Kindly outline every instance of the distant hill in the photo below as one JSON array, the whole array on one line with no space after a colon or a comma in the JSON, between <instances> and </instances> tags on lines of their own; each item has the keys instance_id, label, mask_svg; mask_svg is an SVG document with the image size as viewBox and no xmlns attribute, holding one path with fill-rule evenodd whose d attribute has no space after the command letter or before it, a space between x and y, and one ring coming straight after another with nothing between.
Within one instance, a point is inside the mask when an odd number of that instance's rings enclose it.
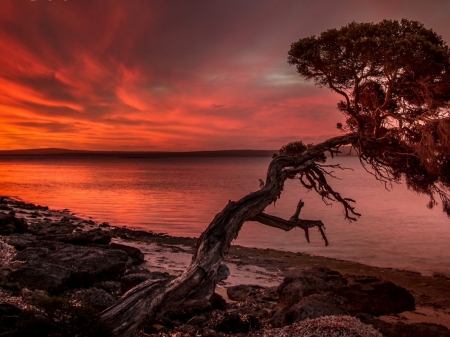
<instances>
[{"instance_id":1,"label":"distant hill","mask_svg":"<svg viewBox=\"0 0 450 337\"><path fill-rule=\"evenodd\" d=\"M180 157L271 157L279 150L229 150L207 151L175 152L143 151L99 151L77 150L72 150L56 148L45 148L43 149L4 150L0 150L0 157L78 157L104 157L127 158L157 158ZM341 154L338 156L356 156L356 152L351 150L350 146L341 147Z\"/></svg>"},{"instance_id":2,"label":"distant hill","mask_svg":"<svg viewBox=\"0 0 450 337\"><path fill-rule=\"evenodd\" d=\"M71 150L55 148L47 148L43 149L34 149L12 150L0 150L0 157L20 156L22 157L26 156L30 157L43 156L72 157L109 157L132 158L149 158L172 157L270 157L279 151L275 150L231 150L209 151L174 152L142 151L98 151L76 150Z\"/></svg>"}]
</instances>

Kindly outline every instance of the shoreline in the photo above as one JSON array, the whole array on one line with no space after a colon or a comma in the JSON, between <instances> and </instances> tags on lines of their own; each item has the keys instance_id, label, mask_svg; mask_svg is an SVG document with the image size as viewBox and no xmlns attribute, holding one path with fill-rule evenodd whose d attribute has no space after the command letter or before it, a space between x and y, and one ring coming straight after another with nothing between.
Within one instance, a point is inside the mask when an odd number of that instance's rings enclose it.
<instances>
[{"instance_id":1,"label":"shoreline","mask_svg":"<svg viewBox=\"0 0 450 337\"><path fill-rule=\"evenodd\" d=\"M417 272L387 268L375 267L355 262L320 256L269 249L254 248L232 245L224 262L230 269L231 274L228 279L218 284L217 292L227 300L226 288L242 284L270 287L279 285L285 277L297 271L316 266L326 267L344 275L369 276L378 277L391 282L408 290L414 297L416 301L416 311L382 317L387 321L400 321L408 323L424 322L440 324L450 328L450 278L441 275L431 276L424 276ZM80 226L79 231L87 231L100 228L112 233L112 242L138 248L145 254L145 261L143 267L152 272L166 272L177 277L190 262L197 238L178 237L135 229L111 226L106 223L99 223L81 218L70 213L69 209L59 210L50 210L44 207L26 203L17 198L0 197L8 201L17 216L24 218L30 223L37 223L45 219L54 219L69 218L75 225ZM4 206L0 212L8 213Z\"/></svg>"}]
</instances>

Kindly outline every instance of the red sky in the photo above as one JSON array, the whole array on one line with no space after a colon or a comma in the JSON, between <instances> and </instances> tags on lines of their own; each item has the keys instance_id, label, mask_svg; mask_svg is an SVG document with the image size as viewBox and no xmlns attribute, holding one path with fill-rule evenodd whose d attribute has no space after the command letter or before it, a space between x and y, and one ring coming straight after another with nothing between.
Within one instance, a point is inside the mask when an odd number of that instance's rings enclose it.
<instances>
[{"instance_id":1,"label":"red sky","mask_svg":"<svg viewBox=\"0 0 450 337\"><path fill-rule=\"evenodd\" d=\"M277 149L289 141L298 140L317 142L338 134L335 124L343 119L335 108L338 98L326 89L320 89L301 79L286 61L290 44L300 38L319 34L326 29L338 28L351 22L377 22L383 19L407 19L420 21L440 34L450 43L450 0L392 0L363 1L339 0L222 0L218 1L116 0L3 0L0 16L0 149L12 149L53 147L75 149L105 150L179 151L233 149Z\"/></svg>"}]
</instances>

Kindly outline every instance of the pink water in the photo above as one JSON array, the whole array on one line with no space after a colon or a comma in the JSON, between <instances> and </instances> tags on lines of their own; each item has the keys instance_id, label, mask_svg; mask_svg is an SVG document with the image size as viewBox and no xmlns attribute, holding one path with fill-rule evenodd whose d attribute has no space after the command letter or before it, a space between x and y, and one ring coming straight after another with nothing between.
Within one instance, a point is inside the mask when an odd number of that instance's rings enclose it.
<instances>
[{"instance_id":1,"label":"pink water","mask_svg":"<svg viewBox=\"0 0 450 337\"><path fill-rule=\"evenodd\" d=\"M0 159L0 195L18 196L24 200L58 209L68 208L76 214L113 225L134 227L183 236L198 236L221 209L231 200L236 200L248 193L258 189L258 179L263 178L271 158L163 158L159 159L129 158L50 158L16 159ZM402 185L397 185L389 192L362 169L356 158L338 158L345 167L351 167L355 171L340 171L335 173L343 180L333 180L332 185L345 196L357 200L357 210L363 215L356 223L347 223L342 214L342 208L337 204L325 206L316 194L306 192L297 181L288 182L280 200L265 211L288 219L294 211L299 198L306 202L301 217L307 219L320 219L325 223L330 246L325 248L319 234L312 230L311 235L311 244L306 244L302 230L285 232L255 223L246 223L235 243L240 245L296 251L356 261L372 265L412 270L428 274L438 272L450 275L450 221L438 208L430 210L425 207L427 198L410 192Z\"/></svg>"}]
</instances>

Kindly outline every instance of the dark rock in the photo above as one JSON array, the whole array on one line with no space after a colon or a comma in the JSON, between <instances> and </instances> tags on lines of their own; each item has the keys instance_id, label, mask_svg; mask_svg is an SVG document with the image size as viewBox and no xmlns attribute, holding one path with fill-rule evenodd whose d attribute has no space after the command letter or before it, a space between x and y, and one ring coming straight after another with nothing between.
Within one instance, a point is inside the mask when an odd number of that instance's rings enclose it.
<instances>
[{"instance_id":1,"label":"dark rock","mask_svg":"<svg viewBox=\"0 0 450 337\"><path fill-rule=\"evenodd\" d=\"M12 246L16 249L20 251L21 250L23 250L29 246L31 242L35 241L35 237L25 234L17 234L15 235L11 235L7 237L4 238L6 243L7 243Z\"/></svg>"},{"instance_id":2,"label":"dark rock","mask_svg":"<svg viewBox=\"0 0 450 337\"><path fill-rule=\"evenodd\" d=\"M188 325L195 326L199 327L204 325L208 320L206 316L204 315L197 315L190 319L187 323Z\"/></svg>"},{"instance_id":3,"label":"dark rock","mask_svg":"<svg viewBox=\"0 0 450 337\"><path fill-rule=\"evenodd\" d=\"M8 235L14 233L24 233L28 228L28 224L26 220L22 218L19 218L15 217L15 213L11 214L0 213L0 234L3 235Z\"/></svg>"},{"instance_id":4,"label":"dark rock","mask_svg":"<svg viewBox=\"0 0 450 337\"><path fill-rule=\"evenodd\" d=\"M57 241L41 240L34 240L36 241L31 241L28 245L28 247L41 248L46 248L51 251L54 251L59 249L63 247L65 245L62 243Z\"/></svg>"},{"instance_id":5,"label":"dark rock","mask_svg":"<svg viewBox=\"0 0 450 337\"><path fill-rule=\"evenodd\" d=\"M84 303L88 304L97 309L103 310L115 303L115 298L110 294L104 290L93 287L94 288L82 289L77 291L72 294L72 298Z\"/></svg>"},{"instance_id":6,"label":"dark rock","mask_svg":"<svg viewBox=\"0 0 450 337\"><path fill-rule=\"evenodd\" d=\"M125 272L129 258L124 252L118 250L102 249L92 247L88 247L67 245L67 246L48 255L46 259L51 263L69 266L72 273L71 281L76 285L84 285L89 286L97 282L105 280L116 280Z\"/></svg>"},{"instance_id":7,"label":"dark rock","mask_svg":"<svg viewBox=\"0 0 450 337\"><path fill-rule=\"evenodd\" d=\"M48 236L48 239L56 240L60 237L69 234L71 234L76 227L72 223L68 222L44 222L40 221L40 222L30 224L27 231L32 234L38 236Z\"/></svg>"},{"instance_id":8,"label":"dark rock","mask_svg":"<svg viewBox=\"0 0 450 337\"><path fill-rule=\"evenodd\" d=\"M227 287L227 294L230 299L234 301L242 302L246 301L251 302L278 301L278 296L276 292L276 287L270 287L268 288L257 285L236 285L238 286Z\"/></svg>"},{"instance_id":9,"label":"dark rock","mask_svg":"<svg viewBox=\"0 0 450 337\"><path fill-rule=\"evenodd\" d=\"M14 260L18 261L29 262L34 262L42 259L48 256L48 255L50 251L48 248L44 247L29 247L17 253L14 259Z\"/></svg>"},{"instance_id":10,"label":"dark rock","mask_svg":"<svg viewBox=\"0 0 450 337\"><path fill-rule=\"evenodd\" d=\"M40 289L55 293L63 290L70 279L72 273L67 268L45 262L29 263L19 269L14 271L9 274L10 283L14 284L20 289L25 287L32 289Z\"/></svg>"},{"instance_id":11,"label":"dark rock","mask_svg":"<svg viewBox=\"0 0 450 337\"><path fill-rule=\"evenodd\" d=\"M260 328L260 322L256 317L249 315L243 316L236 313L231 313L225 315L221 322L216 326L216 330L226 333L234 333L232 334L241 333L249 333L251 330Z\"/></svg>"},{"instance_id":12,"label":"dark rock","mask_svg":"<svg viewBox=\"0 0 450 337\"><path fill-rule=\"evenodd\" d=\"M355 277L347 277L349 285L339 290L337 294L347 299L345 307L351 314L365 313L377 316L390 314L413 310L415 309L415 301L413 296L405 289L396 285L389 281L385 281L377 278Z\"/></svg>"},{"instance_id":13,"label":"dark rock","mask_svg":"<svg viewBox=\"0 0 450 337\"><path fill-rule=\"evenodd\" d=\"M63 246L64 244L57 241L44 240L43 237L38 237L32 236L28 234L14 234L4 238L7 243L12 246L17 250L22 251L26 248L46 248L50 250L56 250Z\"/></svg>"},{"instance_id":14,"label":"dark rock","mask_svg":"<svg viewBox=\"0 0 450 337\"><path fill-rule=\"evenodd\" d=\"M118 296L123 293L122 292L121 287L121 283L117 281L105 281L97 283L95 285L96 288L102 289L114 296Z\"/></svg>"},{"instance_id":15,"label":"dark rock","mask_svg":"<svg viewBox=\"0 0 450 337\"><path fill-rule=\"evenodd\" d=\"M121 290L123 294L137 285L147 280L152 278L152 275L149 273L134 273L136 274L131 274L123 276L121 279Z\"/></svg>"},{"instance_id":16,"label":"dark rock","mask_svg":"<svg viewBox=\"0 0 450 337\"><path fill-rule=\"evenodd\" d=\"M343 276L337 272L324 268L313 268L285 278L277 291L280 297L277 307L272 311L271 325L278 327L308 318L314 318L326 315L359 314L384 315L396 313L415 309L414 297L402 287L397 286L391 282L375 278L351 276Z\"/></svg>"},{"instance_id":17,"label":"dark rock","mask_svg":"<svg viewBox=\"0 0 450 337\"><path fill-rule=\"evenodd\" d=\"M227 294L228 296L231 300L241 302L245 301L249 301L252 299L250 298L260 297L260 296L265 288L261 286L257 285L239 285L235 286L232 286L227 288Z\"/></svg>"},{"instance_id":18,"label":"dark rock","mask_svg":"<svg viewBox=\"0 0 450 337\"><path fill-rule=\"evenodd\" d=\"M324 316L341 315L349 314L342 308L345 300L342 298L337 297L330 293L323 293L321 294L315 294L305 297L298 303L293 306L283 315L285 321L281 324L276 325L278 326L289 325L295 322L298 322L307 319L311 319ZM274 316L271 322L275 322L276 315Z\"/></svg>"},{"instance_id":19,"label":"dark rock","mask_svg":"<svg viewBox=\"0 0 450 337\"><path fill-rule=\"evenodd\" d=\"M444 326L436 324L424 323L420 323L406 324L402 322L390 323L377 319L370 315L364 314L357 316L359 320L365 324L370 324L376 329L385 337L429 337L433 336L446 337L450 337L450 330Z\"/></svg>"},{"instance_id":20,"label":"dark rock","mask_svg":"<svg viewBox=\"0 0 450 337\"><path fill-rule=\"evenodd\" d=\"M114 243L110 243L110 247L113 249L118 249L123 251L129 255L132 259L134 265L138 265L144 262L144 254L140 249L122 244Z\"/></svg>"},{"instance_id":21,"label":"dark rock","mask_svg":"<svg viewBox=\"0 0 450 337\"><path fill-rule=\"evenodd\" d=\"M337 289L339 289L347 285L347 280L338 272L322 267L316 267L299 272L294 275L289 276L285 278L277 290L280 299L279 302L285 306L291 306L300 301L304 297L313 294L323 292L333 292Z\"/></svg>"},{"instance_id":22,"label":"dark rock","mask_svg":"<svg viewBox=\"0 0 450 337\"><path fill-rule=\"evenodd\" d=\"M6 236L11 234L15 232L16 229L14 225L12 224L8 224L1 227L0 228L0 234L2 235L6 235Z\"/></svg>"},{"instance_id":23,"label":"dark rock","mask_svg":"<svg viewBox=\"0 0 450 337\"><path fill-rule=\"evenodd\" d=\"M15 316L19 315L22 311L23 310L18 307L8 303L3 302L1 303L0 304L0 321L3 317L4 316Z\"/></svg>"},{"instance_id":24,"label":"dark rock","mask_svg":"<svg viewBox=\"0 0 450 337\"><path fill-rule=\"evenodd\" d=\"M72 288L86 286L91 286L95 283L107 280L116 280L123 274L127 267L129 258L123 251L117 250L61 244L62 248L52 251L47 248L40 247L32 248L27 248L16 255L16 260L27 262L17 270L10 273L10 280L15 283L20 287L27 287L31 289L42 289L52 293L56 293L66 288Z\"/></svg>"},{"instance_id":25,"label":"dark rock","mask_svg":"<svg viewBox=\"0 0 450 337\"><path fill-rule=\"evenodd\" d=\"M61 238L61 241L72 244L77 245L82 245L95 244L106 245L110 243L112 235L109 231L105 231L100 229L89 230L91 231L81 232L75 232L67 235Z\"/></svg>"},{"instance_id":26,"label":"dark rock","mask_svg":"<svg viewBox=\"0 0 450 337\"><path fill-rule=\"evenodd\" d=\"M227 304L224 298L219 294L214 292L211 296L209 300L213 309L224 311L227 309Z\"/></svg>"},{"instance_id":27,"label":"dark rock","mask_svg":"<svg viewBox=\"0 0 450 337\"><path fill-rule=\"evenodd\" d=\"M0 320L0 328L13 328L16 324L18 322L19 316L17 315L3 315Z\"/></svg>"}]
</instances>

